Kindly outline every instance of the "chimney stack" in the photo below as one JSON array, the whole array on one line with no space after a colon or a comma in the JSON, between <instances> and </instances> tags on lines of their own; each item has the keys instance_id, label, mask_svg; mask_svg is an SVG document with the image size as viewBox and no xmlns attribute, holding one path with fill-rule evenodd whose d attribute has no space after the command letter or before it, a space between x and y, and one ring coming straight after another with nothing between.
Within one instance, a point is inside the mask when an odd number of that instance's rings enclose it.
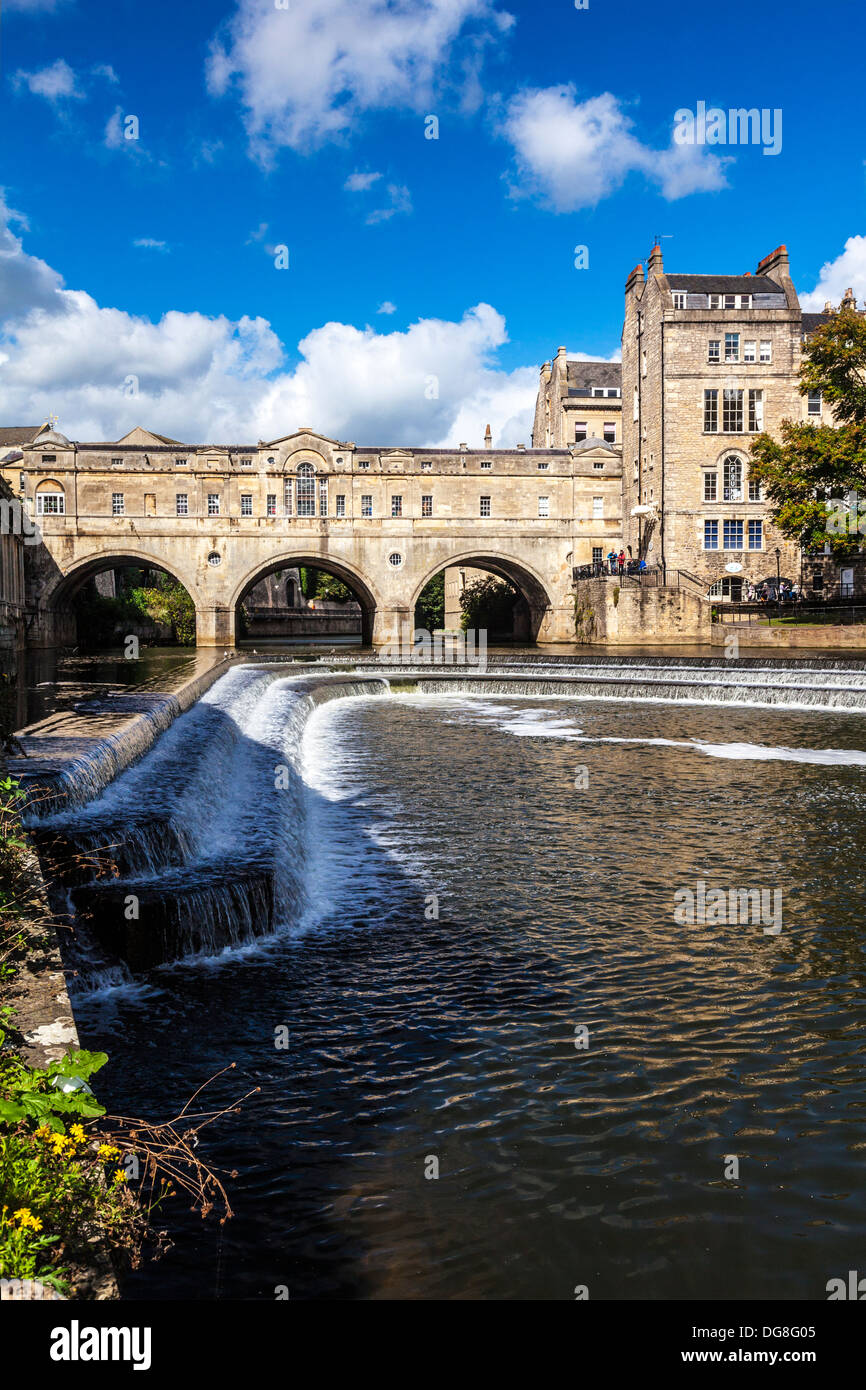
<instances>
[{"instance_id":1,"label":"chimney stack","mask_svg":"<svg viewBox=\"0 0 866 1390\"><path fill-rule=\"evenodd\" d=\"M485 448L490 449L492 448L492 434L490 425L488 422L486 429L484 438Z\"/></svg>"}]
</instances>

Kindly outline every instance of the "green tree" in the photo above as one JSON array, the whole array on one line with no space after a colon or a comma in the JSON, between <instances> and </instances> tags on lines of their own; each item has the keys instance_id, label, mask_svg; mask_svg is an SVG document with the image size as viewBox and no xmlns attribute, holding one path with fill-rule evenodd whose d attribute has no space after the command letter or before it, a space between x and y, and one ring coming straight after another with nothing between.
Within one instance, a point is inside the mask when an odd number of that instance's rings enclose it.
<instances>
[{"instance_id":1,"label":"green tree","mask_svg":"<svg viewBox=\"0 0 866 1390\"><path fill-rule=\"evenodd\" d=\"M828 541L833 552L844 553L862 542L857 511L842 500L854 493L866 498L866 319L846 305L821 326L809 341L800 375L800 392L820 391L839 423L835 426L783 420L780 441L763 432L752 442L750 479L761 484L770 502L773 520L784 535L808 549L821 549Z\"/></svg>"},{"instance_id":2,"label":"green tree","mask_svg":"<svg viewBox=\"0 0 866 1390\"><path fill-rule=\"evenodd\" d=\"M444 627L445 617L445 571L443 570L428 581L418 598L415 610L415 627L432 633Z\"/></svg>"},{"instance_id":3,"label":"green tree","mask_svg":"<svg viewBox=\"0 0 866 1390\"><path fill-rule=\"evenodd\" d=\"M504 634L512 632L514 607L519 595L516 589L506 581L491 575L467 585L460 598L462 615L461 625L464 630L472 629Z\"/></svg>"}]
</instances>

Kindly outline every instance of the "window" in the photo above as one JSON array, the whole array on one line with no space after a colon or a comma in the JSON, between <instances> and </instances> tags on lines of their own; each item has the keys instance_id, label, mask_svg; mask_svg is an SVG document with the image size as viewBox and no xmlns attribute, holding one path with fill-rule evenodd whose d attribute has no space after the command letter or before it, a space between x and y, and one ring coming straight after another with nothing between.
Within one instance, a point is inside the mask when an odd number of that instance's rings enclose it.
<instances>
[{"instance_id":1,"label":"window","mask_svg":"<svg viewBox=\"0 0 866 1390\"><path fill-rule=\"evenodd\" d=\"M61 492L37 492L37 515L65 515L65 494Z\"/></svg>"},{"instance_id":2,"label":"window","mask_svg":"<svg viewBox=\"0 0 866 1390\"><path fill-rule=\"evenodd\" d=\"M708 591L708 598L723 598L735 602L741 601L743 581L741 577L726 576L714 583Z\"/></svg>"},{"instance_id":3,"label":"window","mask_svg":"<svg viewBox=\"0 0 866 1390\"><path fill-rule=\"evenodd\" d=\"M275 517L277 512L277 494L267 494L266 501L266 515L269 517Z\"/></svg>"},{"instance_id":4,"label":"window","mask_svg":"<svg viewBox=\"0 0 866 1390\"><path fill-rule=\"evenodd\" d=\"M421 464L422 471L430 471L432 468L432 460L423 460Z\"/></svg>"},{"instance_id":5,"label":"window","mask_svg":"<svg viewBox=\"0 0 866 1390\"><path fill-rule=\"evenodd\" d=\"M720 340L708 340L708 363L720 363Z\"/></svg>"},{"instance_id":6,"label":"window","mask_svg":"<svg viewBox=\"0 0 866 1390\"><path fill-rule=\"evenodd\" d=\"M186 465L188 459L184 458L177 457L173 460L176 467L181 467ZM117 462L121 462L118 459Z\"/></svg>"},{"instance_id":7,"label":"window","mask_svg":"<svg viewBox=\"0 0 866 1390\"><path fill-rule=\"evenodd\" d=\"M388 560L390 565L396 568L401 566L403 562L403 558L401 554L397 552L389 553Z\"/></svg>"},{"instance_id":8,"label":"window","mask_svg":"<svg viewBox=\"0 0 866 1390\"><path fill-rule=\"evenodd\" d=\"M599 546L592 546L592 561L594 565L603 562L603 547Z\"/></svg>"},{"instance_id":9,"label":"window","mask_svg":"<svg viewBox=\"0 0 866 1390\"><path fill-rule=\"evenodd\" d=\"M241 457L240 462L242 467L252 467L252 458L244 456L245 457Z\"/></svg>"},{"instance_id":10,"label":"window","mask_svg":"<svg viewBox=\"0 0 866 1390\"><path fill-rule=\"evenodd\" d=\"M241 516L252 516L253 512L253 499L252 494L244 493L240 496L241 508Z\"/></svg>"},{"instance_id":11,"label":"window","mask_svg":"<svg viewBox=\"0 0 866 1390\"><path fill-rule=\"evenodd\" d=\"M549 505L550 500L548 496L538 496L538 518L549 518L550 514Z\"/></svg>"},{"instance_id":12,"label":"window","mask_svg":"<svg viewBox=\"0 0 866 1390\"><path fill-rule=\"evenodd\" d=\"M686 292L673 292L673 308L680 310L685 309L687 304L687 296Z\"/></svg>"},{"instance_id":13,"label":"window","mask_svg":"<svg viewBox=\"0 0 866 1390\"><path fill-rule=\"evenodd\" d=\"M292 516L292 498L293 480L289 478L284 481L283 506L284 516Z\"/></svg>"},{"instance_id":14,"label":"window","mask_svg":"<svg viewBox=\"0 0 866 1390\"><path fill-rule=\"evenodd\" d=\"M488 460L482 460L480 467L482 471L490 471L492 468L492 461Z\"/></svg>"},{"instance_id":15,"label":"window","mask_svg":"<svg viewBox=\"0 0 866 1390\"><path fill-rule=\"evenodd\" d=\"M432 495L422 495L421 501L422 507L422 517L432 517L433 511L433 499Z\"/></svg>"},{"instance_id":16,"label":"window","mask_svg":"<svg viewBox=\"0 0 866 1390\"><path fill-rule=\"evenodd\" d=\"M335 514L337 518L345 518L346 514L346 496L343 494L337 494L335 500Z\"/></svg>"},{"instance_id":17,"label":"window","mask_svg":"<svg viewBox=\"0 0 866 1390\"><path fill-rule=\"evenodd\" d=\"M210 493L207 496L207 510L209 516L218 516L220 513L220 498L218 494Z\"/></svg>"},{"instance_id":18,"label":"window","mask_svg":"<svg viewBox=\"0 0 866 1390\"><path fill-rule=\"evenodd\" d=\"M723 417L722 428L723 432L735 432L739 433L743 431L743 390L735 388L725 388L723 392Z\"/></svg>"},{"instance_id":19,"label":"window","mask_svg":"<svg viewBox=\"0 0 866 1390\"><path fill-rule=\"evenodd\" d=\"M723 549L728 550L743 550L743 534L744 528L742 520L726 519L723 523Z\"/></svg>"},{"instance_id":20,"label":"window","mask_svg":"<svg viewBox=\"0 0 866 1390\"><path fill-rule=\"evenodd\" d=\"M215 551L208 553L207 562L210 566L215 567L219 566L221 563L221 555Z\"/></svg>"},{"instance_id":21,"label":"window","mask_svg":"<svg viewBox=\"0 0 866 1390\"><path fill-rule=\"evenodd\" d=\"M748 496L750 502L759 502L763 500L763 493L759 482L750 480L748 487Z\"/></svg>"},{"instance_id":22,"label":"window","mask_svg":"<svg viewBox=\"0 0 866 1390\"><path fill-rule=\"evenodd\" d=\"M704 432L713 433L718 432L718 390L704 390Z\"/></svg>"},{"instance_id":23,"label":"window","mask_svg":"<svg viewBox=\"0 0 866 1390\"><path fill-rule=\"evenodd\" d=\"M810 390L808 393L808 414L813 415L820 415L822 404L822 393L818 390Z\"/></svg>"},{"instance_id":24,"label":"window","mask_svg":"<svg viewBox=\"0 0 866 1390\"><path fill-rule=\"evenodd\" d=\"M112 492L112 515L116 516L125 514L125 502L124 493Z\"/></svg>"},{"instance_id":25,"label":"window","mask_svg":"<svg viewBox=\"0 0 866 1390\"><path fill-rule=\"evenodd\" d=\"M703 500L706 502L715 502L717 499L717 485L718 481L717 472L704 472L703 479Z\"/></svg>"},{"instance_id":26,"label":"window","mask_svg":"<svg viewBox=\"0 0 866 1390\"><path fill-rule=\"evenodd\" d=\"M758 519L748 521L748 546L749 550L761 550L763 547L763 539L762 520Z\"/></svg>"},{"instance_id":27,"label":"window","mask_svg":"<svg viewBox=\"0 0 866 1390\"><path fill-rule=\"evenodd\" d=\"M549 461L538 461L538 471L549 471Z\"/></svg>"},{"instance_id":28,"label":"window","mask_svg":"<svg viewBox=\"0 0 866 1390\"><path fill-rule=\"evenodd\" d=\"M754 363L756 360L756 355L757 345L755 340L746 340L743 345L743 361L747 363Z\"/></svg>"},{"instance_id":29,"label":"window","mask_svg":"<svg viewBox=\"0 0 866 1390\"><path fill-rule=\"evenodd\" d=\"M113 457L111 460L111 464L113 467L122 466L123 464L123 457Z\"/></svg>"},{"instance_id":30,"label":"window","mask_svg":"<svg viewBox=\"0 0 866 1390\"><path fill-rule=\"evenodd\" d=\"M314 469L312 464L308 462L303 462L298 465L297 472L297 517L314 517L316 513L316 498Z\"/></svg>"},{"instance_id":31,"label":"window","mask_svg":"<svg viewBox=\"0 0 866 1390\"><path fill-rule=\"evenodd\" d=\"M369 470L370 465L368 460L359 460L357 465L360 470Z\"/></svg>"},{"instance_id":32,"label":"window","mask_svg":"<svg viewBox=\"0 0 866 1390\"><path fill-rule=\"evenodd\" d=\"M725 363L739 362L740 350L740 337L739 333L725 333Z\"/></svg>"},{"instance_id":33,"label":"window","mask_svg":"<svg viewBox=\"0 0 866 1390\"><path fill-rule=\"evenodd\" d=\"M491 513L491 496L480 496L480 517L490 517Z\"/></svg>"},{"instance_id":34,"label":"window","mask_svg":"<svg viewBox=\"0 0 866 1390\"><path fill-rule=\"evenodd\" d=\"M742 460L733 455L724 459L723 472L723 495L724 501L742 501L742 487L743 467Z\"/></svg>"},{"instance_id":35,"label":"window","mask_svg":"<svg viewBox=\"0 0 866 1390\"><path fill-rule=\"evenodd\" d=\"M639 417L639 389L636 385L633 389L633 421L638 421Z\"/></svg>"},{"instance_id":36,"label":"window","mask_svg":"<svg viewBox=\"0 0 866 1390\"><path fill-rule=\"evenodd\" d=\"M704 550L718 550L718 520L705 520L704 525Z\"/></svg>"},{"instance_id":37,"label":"window","mask_svg":"<svg viewBox=\"0 0 866 1390\"><path fill-rule=\"evenodd\" d=\"M592 513L593 519L602 519L604 514L604 501L603 496L594 496L592 499Z\"/></svg>"},{"instance_id":38,"label":"window","mask_svg":"<svg viewBox=\"0 0 866 1390\"><path fill-rule=\"evenodd\" d=\"M402 495L391 495L391 517L393 518L402 517L402 504L403 500Z\"/></svg>"},{"instance_id":39,"label":"window","mask_svg":"<svg viewBox=\"0 0 866 1390\"><path fill-rule=\"evenodd\" d=\"M368 494L362 494L361 499L361 517L373 517L373 502L372 495Z\"/></svg>"},{"instance_id":40,"label":"window","mask_svg":"<svg viewBox=\"0 0 866 1390\"><path fill-rule=\"evenodd\" d=\"M647 350L643 348L641 356L641 375L645 377L647 374L648 363L647 356Z\"/></svg>"},{"instance_id":41,"label":"window","mask_svg":"<svg viewBox=\"0 0 866 1390\"><path fill-rule=\"evenodd\" d=\"M709 294L708 298L709 302L709 309L717 309L721 307L721 296L717 294Z\"/></svg>"},{"instance_id":42,"label":"window","mask_svg":"<svg viewBox=\"0 0 866 1390\"><path fill-rule=\"evenodd\" d=\"M737 305L737 296L733 294L725 294L724 299L724 305L725 309L734 309Z\"/></svg>"},{"instance_id":43,"label":"window","mask_svg":"<svg viewBox=\"0 0 866 1390\"><path fill-rule=\"evenodd\" d=\"M327 517L328 513L328 479L324 477L319 480L319 513L320 517Z\"/></svg>"},{"instance_id":44,"label":"window","mask_svg":"<svg viewBox=\"0 0 866 1390\"><path fill-rule=\"evenodd\" d=\"M593 469L596 471L603 471L604 467L604 461L593 461Z\"/></svg>"},{"instance_id":45,"label":"window","mask_svg":"<svg viewBox=\"0 0 866 1390\"><path fill-rule=\"evenodd\" d=\"M748 427L750 432L759 432L763 430L763 390L749 390L748 397Z\"/></svg>"},{"instance_id":46,"label":"window","mask_svg":"<svg viewBox=\"0 0 866 1390\"><path fill-rule=\"evenodd\" d=\"M587 424L585 422L575 424L575 442L581 442L587 438Z\"/></svg>"},{"instance_id":47,"label":"window","mask_svg":"<svg viewBox=\"0 0 866 1390\"><path fill-rule=\"evenodd\" d=\"M760 343L760 354L759 359L761 363L770 363L772 360L772 342L769 340L762 340Z\"/></svg>"},{"instance_id":48,"label":"window","mask_svg":"<svg viewBox=\"0 0 866 1390\"><path fill-rule=\"evenodd\" d=\"M185 516L189 514L188 501L188 494L184 493L176 493L176 516Z\"/></svg>"},{"instance_id":49,"label":"window","mask_svg":"<svg viewBox=\"0 0 866 1390\"><path fill-rule=\"evenodd\" d=\"M603 436L604 442L612 444L616 442L616 427L615 422L605 422L603 428Z\"/></svg>"}]
</instances>

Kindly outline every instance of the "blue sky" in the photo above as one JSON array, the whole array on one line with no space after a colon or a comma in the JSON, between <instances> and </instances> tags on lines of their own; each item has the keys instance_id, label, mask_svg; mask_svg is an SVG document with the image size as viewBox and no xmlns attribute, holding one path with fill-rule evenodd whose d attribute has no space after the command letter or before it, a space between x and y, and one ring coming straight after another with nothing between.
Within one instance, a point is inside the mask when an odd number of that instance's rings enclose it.
<instances>
[{"instance_id":1,"label":"blue sky","mask_svg":"<svg viewBox=\"0 0 866 1390\"><path fill-rule=\"evenodd\" d=\"M788 3L767 14L740 0L715 9L665 0L650 5L594 0L582 11L563 0L287 0L170 4L165 0L6 0L2 31L6 232L0 264L0 380L6 423L28 423L54 408L75 438L114 437L138 421L182 438L269 438L304 424L369 443L478 443L490 415L499 444L525 440L537 366L563 342L572 354L608 357L618 354L624 278L662 232L666 266L683 271L743 271L784 241L800 293L838 299L848 283L866 298L864 94L852 70L866 27L851 3ZM754 146L672 146L674 112L706 106L782 109L782 149L773 157ZM576 245L588 247L589 269L573 268ZM439 139L425 139L425 117L438 116ZM129 116L138 118L138 140L124 138ZM280 245L288 247L288 270L274 266Z\"/></svg>"}]
</instances>

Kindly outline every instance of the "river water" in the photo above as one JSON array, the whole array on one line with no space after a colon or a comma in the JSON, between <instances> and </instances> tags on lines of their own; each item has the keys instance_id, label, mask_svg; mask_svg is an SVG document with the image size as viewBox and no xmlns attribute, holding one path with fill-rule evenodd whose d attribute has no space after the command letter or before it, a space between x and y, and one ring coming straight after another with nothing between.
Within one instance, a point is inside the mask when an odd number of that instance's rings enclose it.
<instances>
[{"instance_id":1,"label":"river water","mask_svg":"<svg viewBox=\"0 0 866 1390\"><path fill-rule=\"evenodd\" d=\"M162 1214L174 1248L125 1279L127 1298L270 1299L282 1288L294 1299L572 1299L579 1284L595 1299L824 1299L827 1280L862 1266L866 1124L862 878L866 781L866 709L832 707L840 688L859 690L865 677L829 668L795 680L786 705L649 698L360 692L292 715L301 697L282 671L233 670L98 800L75 813L77 827L154 808L185 825L183 873L206 876L216 861L277 865L277 931L217 955L194 955L133 979L97 974L75 996L83 1045L109 1051L99 1098L120 1113L169 1117L212 1072L236 1064L211 1090L220 1103L257 1086L240 1113L202 1132L201 1154L238 1175L228 1183L235 1217L220 1228L171 1201ZM691 925L677 920L675 894L698 887L779 892L781 931L758 919ZM279 799L272 771L291 765L292 795ZM153 865L153 880L182 871Z\"/></svg>"}]
</instances>

